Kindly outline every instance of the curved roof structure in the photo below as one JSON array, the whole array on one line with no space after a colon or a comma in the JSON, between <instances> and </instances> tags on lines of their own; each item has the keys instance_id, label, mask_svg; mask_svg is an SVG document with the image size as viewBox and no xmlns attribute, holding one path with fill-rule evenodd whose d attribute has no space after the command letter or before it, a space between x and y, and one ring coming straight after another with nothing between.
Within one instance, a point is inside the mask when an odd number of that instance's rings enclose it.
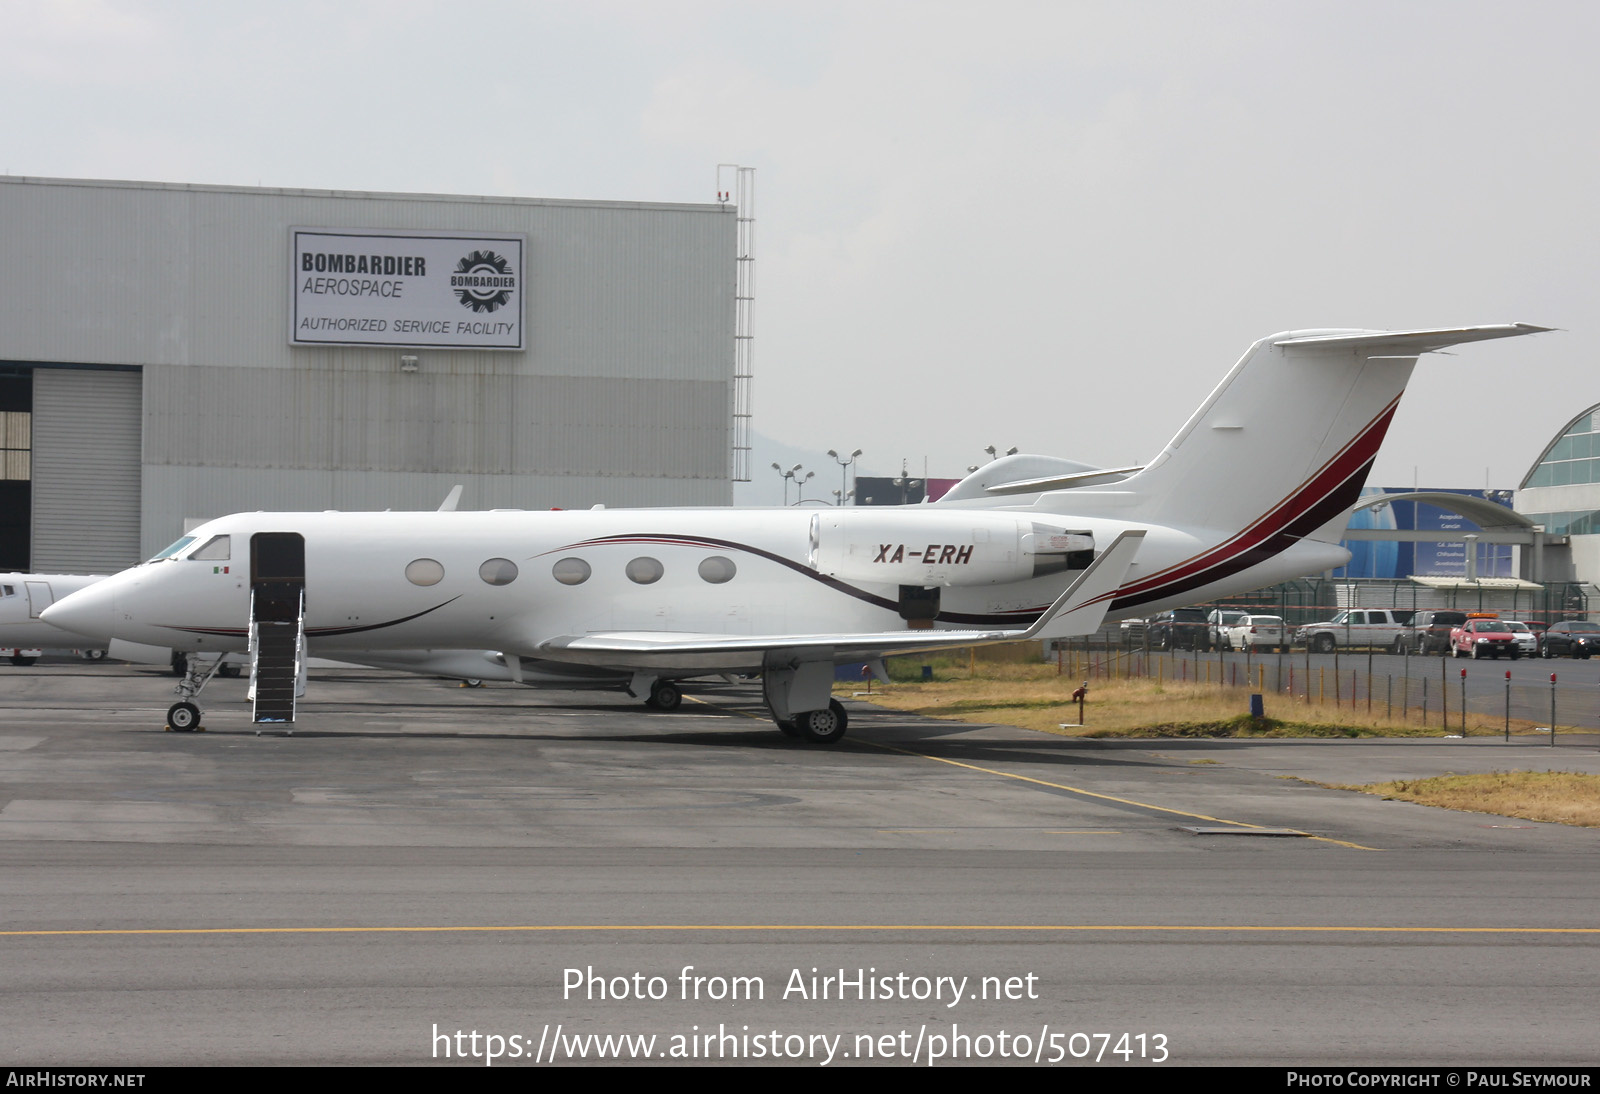
<instances>
[{"instance_id":1,"label":"curved roof structure","mask_svg":"<svg viewBox=\"0 0 1600 1094\"><path fill-rule=\"evenodd\" d=\"M1531 466L1519 484L1519 490L1534 487L1558 485L1568 485L1575 481L1588 482L1600 480L1600 476L1587 475L1580 480L1573 480L1569 474L1566 482L1533 482L1535 475L1548 464L1571 461L1583 461L1600 455L1600 446L1591 441L1580 454L1573 450L1578 447L1577 439L1595 433L1595 418L1600 409L1600 403L1587 408L1568 422L1552 439ZM1572 441L1564 449L1561 443L1565 441Z\"/></svg>"},{"instance_id":2,"label":"curved roof structure","mask_svg":"<svg viewBox=\"0 0 1600 1094\"><path fill-rule=\"evenodd\" d=\"M1349 511L1351 515L1363 509L1372 509L1397 501L1413 501L1436 506L1460 513L1486 531L1531 531L1536 522L1506 506L1483 499L1461 494L1436 491L1419 491L1404 493L1366 496Z\"/></svg>"}]
</instances>

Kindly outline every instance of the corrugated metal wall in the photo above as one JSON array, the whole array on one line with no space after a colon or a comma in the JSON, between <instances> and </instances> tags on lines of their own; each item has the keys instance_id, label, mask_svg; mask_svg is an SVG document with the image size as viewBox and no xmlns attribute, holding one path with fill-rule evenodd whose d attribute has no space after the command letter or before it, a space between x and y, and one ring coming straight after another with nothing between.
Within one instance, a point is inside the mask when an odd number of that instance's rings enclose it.
<instances>
[{"instance_id":1,"label":"corrugated metal wall","mask_svg":"<svg viewBox=\"0 0 1600 1094\"><path fill-rule=\"evenodd\" d=\"M727 384L709 381L321 370L152 366L146 369L145 462L151 465L557 475L724 479L726 466L721 446L727 435Z\"/></svg>"},{"instance_id":2,"label":"corrugated metal wall","mask_svg":"<svg viewBox=\"0 0 1600 1094\"><path fill-rule=\"evenodd\" d=\"M32 528L31 567L38 572L114 572L141 560L141 378L138 372L77 369L37 369L33 378Z\"/></svg>"},{"instance_id":3,"label":"corrugated metal wall","mask_svg":"<svg viewBox=\"0 0 1600 1094\"><path fill-rule=\"evenodd\" d=\"M134 561L175 537L184 519L252 508L375 509L435 504L451 482L466 481L470 507L728 504L731 500L734 207L293 191L0 177L0 361L143 366L143 547L107 547ZM290 227L516 232L527 237L524 351L290 347ZM73 565L61 551L87 530L54 529L78 504L35 475L35 566ZM114 525L141 488L137 480L120 490ZM417 373L399 371L401 352L419 357ZM36 422L37 444L53 444L43 422Z\"/></svg>"},{"instance_id":4,"label":"corrugated metal wall","mask_svg":"<svg viewBox=\"0 0 1600 1094\"><path fill-rule=\"evenodd\" d=\"M425 372L480 372L654 379L728 381L733 373L734 207L293 191L0 177L0 223L7 246L0 255L0 359L100 363L320 368L393 368L400 350L289 346L289 229L294 226L513 232L526 234L526 352L419 350Z\"/></svg>"}]
</instances>

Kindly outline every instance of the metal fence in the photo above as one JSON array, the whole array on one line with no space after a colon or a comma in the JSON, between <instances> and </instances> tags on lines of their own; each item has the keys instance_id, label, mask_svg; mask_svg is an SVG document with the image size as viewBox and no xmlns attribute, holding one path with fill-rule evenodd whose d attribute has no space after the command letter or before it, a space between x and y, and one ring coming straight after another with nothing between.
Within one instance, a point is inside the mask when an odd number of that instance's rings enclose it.
<instances>
[{"instance_id":1,"label":"metal fence","mask_svg":"<svg viewBox=\"0 0 1600 1094\"><path fill-rule=\"evenodd\" d=\"M1449 657L1400 657L1363 652L1312 655L1300 650L1289 653L1152 652L1107 641L1077 640L1058 642L1049 656L1062 676L1086 680L1145 679L1213 687L1237 694L1241 712L1248 709L1248 695L1263 694L1273 717L1338 721L1343 715L1359 715L1398 724L1474 733L1548 731L1553 725L1552 745L1563 732L1592 734L1600 728L1600 680L1590 679L1593 673L1573 671L1562 681L1563 662L1547 662L1516 675L1501 662L1463 662Z\"/></svg>"}]
</instances>

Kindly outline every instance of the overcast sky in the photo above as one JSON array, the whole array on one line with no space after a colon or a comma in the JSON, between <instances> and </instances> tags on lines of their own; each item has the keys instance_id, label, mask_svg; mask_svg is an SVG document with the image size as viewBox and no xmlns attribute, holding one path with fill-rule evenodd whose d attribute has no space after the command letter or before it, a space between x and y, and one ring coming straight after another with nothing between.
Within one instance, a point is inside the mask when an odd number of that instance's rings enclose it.
<instances>
[{"instance_id":1,"label":"overcast sky","mask_svg":"<svg viewBox=\"0 0 1600 1094\"><path fill-rule=\"evenodd\" d=\"M756 430L794 450L863 449L867 474L911 467L957 476L991 444L1118 466L1151 458L1253 339L1281 330L1318 327L1404 328L1520 320L1565 330L1424 359L1377 463L1374 484L1479 487L1515 485L1553 432L1600 395L1596 372L1600 79L1600 6L1589 3L816 3L277 2L267 5L63 1L0 4L0 168L12 174L297 187L683 202L714 200L719 161L757 167Z\"/></svg>"}]
</instances>

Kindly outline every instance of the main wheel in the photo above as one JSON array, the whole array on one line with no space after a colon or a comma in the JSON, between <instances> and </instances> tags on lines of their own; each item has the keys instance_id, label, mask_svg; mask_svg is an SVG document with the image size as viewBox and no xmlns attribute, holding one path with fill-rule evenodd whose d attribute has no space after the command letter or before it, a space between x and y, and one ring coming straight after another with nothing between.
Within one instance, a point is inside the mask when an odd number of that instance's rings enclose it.
<instances>
[{"instance_id":1,"label":"main wheel","mask_svg":"<svg viewBox=\"0 0 1600 1094\"><path fill-rule=\"evenodd\" d=\"M654 709L665 711L672 711L677 709L681 706L682 698L681 690L673 684L668 682L658 682L652 688L647 704Z\"/></svg>"},{"instance_id":2,"label":"main wheel","mask_svg":"<svg viewBox=\"0 0 1600 1094\"><path fill-rule=\"evenodd\" d=\"M845 735L848 719L843 707L837 700L830 700L829 708L802 713L796 716L795 722L801 733L805 738L815 743L827 744L836 742Z\"/></svg>"},{"instance_id":3,"label":"main wheel","mask_svg":"<svg viewBox=\"0 0 1600 1094\"><path fill-rule=\"evenodd\" d=\"M193 732L199 724L201 715L198 706L192 702L182 701L171 706L167 713L167 722L170 729L176 732Z\"/></svg>"},{"instance_id":4,"label":"main wheel","mask_svg":"<svg viewBox=\"0 0 1600 1094\"><path fill-rule=\"evenodd\" d=\"M83 652L84 659L91 661L97 661L105 659L108 652L104 649L88 649Z\"/></svg>"},{"instance_id":5,"label":"main wheel","mask_svg":"<svg viewBox=\"0 0 1600 1094\"><path fill-rule=\"evenodd\" d=\"M36 658L31 656L25 656L19 653L15 653L9 658L12 664L19 667L27 667L32 665L36 662Z\"/></svg>"}]
</instances>

